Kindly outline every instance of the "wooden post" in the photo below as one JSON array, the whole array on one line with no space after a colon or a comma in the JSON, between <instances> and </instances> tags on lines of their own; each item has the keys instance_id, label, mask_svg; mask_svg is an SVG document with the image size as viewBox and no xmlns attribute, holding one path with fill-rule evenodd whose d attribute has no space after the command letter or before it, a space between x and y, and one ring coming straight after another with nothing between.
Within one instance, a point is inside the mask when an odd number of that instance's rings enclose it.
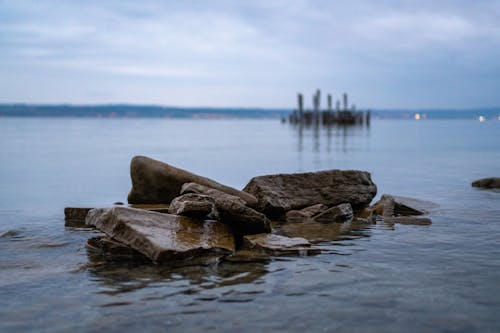
<instances>
[{"instance_id":1,"label":"wooden post","mask_svg":"<svg viewBox=\"0 0 500 333\"><path fill-rule=\"evenodd\" d=\"M299 92L297 96L298 100L298 107L299 121L301 121L303 117L303 95L300 93Z\"/></svg>"},{"instance_id":2,"label":"wooden post","mask_svg":"<svg viewBox=\"0 0 500 333\"><path fill-rule=\"evenodd\" d=\"M344 110L342 111L348 111L348 97L347 93L345 93L343 94L343 98Z\"/></svg>"}]
</instances>

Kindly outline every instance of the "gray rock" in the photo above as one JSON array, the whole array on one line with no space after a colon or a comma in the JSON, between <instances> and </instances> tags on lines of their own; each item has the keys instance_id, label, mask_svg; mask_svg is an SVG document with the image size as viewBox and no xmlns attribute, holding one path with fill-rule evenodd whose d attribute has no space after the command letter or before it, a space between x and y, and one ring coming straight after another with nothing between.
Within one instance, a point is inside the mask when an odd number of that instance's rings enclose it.
<instances>
[{"instance_id":1,"label":"gray rock","mask_svg":"<svg viewBox=\"0 0 500 333\"><path fill-rule=\"evenodd\" d=\"M343 203L349 203L355 208L361 208L367 206L375 195L377 190L376 185L372 182L370 174L364 171L348 170L330 170L317 172L289 174L280 174L255 177L243 189L258 199L257 210L264 212L267 216L277 216L291 210L295 210L317 204L323 204L329 206L334 206Z\"/></svg>"},{"instance_id":2,"label":"gray rock","mask_svg":"<svg viewBox=\"0 0 500 333\"><path fill-rule=\"evenodd\" d=\"M339 222L343 222L347 221L352 220L353 216L353 211L351 205L348 203L344 203L333 207L312 218L317 222L324 223Z\"/></svg>"},{"instance_id":3,"label":"gray rock","mask_svg":"<svg viewBox=\"0 0 500 333\"><path fill-rule=\"evenodd\" d=\"M81 227L85 225L85 219L87 215L88 212L94 208L69 207L65 207L64 209L65 221L65 226L72 227Z\"/></svg>"},{"instance_id":4,"label":"gray rock","mask_svg":"<svg viewBox=\"0 0 500 333\"><path fill-rule=\"evenodd\" d=\"M206 195L191 193L187 194L184 194L180 196L173 199L170 205L169 210L169 214L189 216L194 218L203 219L210 215L215 215L215 200L211 197Z\"/></svg>"},{"instance_id":5,"label":"gray rock","mask_svg":"<svg viewBox=\"0 0 500 333\"><path fill-rule=\"evenodd\" d=\"M217 221L201 221L187 217L153 212L131 208L117 206L112 208L93 209L87 214L86 223L97 228L111 238L136 250L156 262L162 262L190 257L198 255L205 255L218 254L223 255L232 253L235 247L233 235L227 226Z\"/></svg>"},{"instance_id":6,"label":"gray rock","mask_svg":"<svg viewBox=\"0 0 500 333\"><path fill-rule=\"evenodd\" d=\"M286 222L293 223L299 223L304 221L327 210L328 210L328 206L321 204L318 204L304 208L300 210L293 210L286 212Z\"/></svg>"},{"instance_id":7,"label":"gray rock","mask_svg":"<svg viewBox=\"0 0 500 333\"><path fill-rule=\"evenodd\" d=\"M394 217L384 217L383 223L395 224L416 225L431 225L432 223L431 219L423 217L409 216L398 216Z\"/></svg>"},{"instance_id":8,"label":"gray rock","mask_svg":"<svg viewBox=\"0 0 500 333\"><path fill-rule=\"evenodd\" d=\"M256 198L249 194L221 184L208 178L197 175L188 171L177 168L165 163L143 156L137 156L132 159L130 169L132 184L132 188L128 196L128 202L132 204L147 204L168 203L180 194L181 187L184 183L195 182L241 198L249 205L253 206L257 203Z\"/></svg>"},{"instance_id":9,"label":"gray rock","mask_svg":"<svg viewBox=\"0 0 500 333\"><path fill-rule=\"evenodd\" d=\"M211 197L214 199L216 208L219 215L219 220L235 228L240 233L244 235L249 234L267 233L271 232L270 220L263 214L245 205L245 201L240 198L203 185L193 183L183 184L181 193L196 193L206 195Z\"/></svg>"},{"instance_id":10,"label":"gray rock","mask_svg":"<svg viewBox=\"0 0 500 333\"><path fill-rule=\"evenodd\" d=\"M148 258L141 253L135 250L130 247L104 236L105 237L94 237L87 240L86 245L87 250L91 256L92 255L102 257L111 260L148 260Z\"/></svg>"},{"instance_id":11,"label":"gray rock","mask_svg":"<svg viewBox=\"0 0 500 333\"><path fill-rule=\"evenodd\" d=\"M297 237L295 238L291 238L274 234L258 234L254 235L246 235L243 239L243 250L262 252L272 255L311 255L320 253L321 250L312 246L306 239Z\"/></svg>"},{"instance_id":12,"label":"gray rock","mask_svg":"<svg viewBox=\"0 0 500 333\"><path fill-rule=\"evenodd\" d=\"M378 215L386 217L397 216L401 216L424 215L437 208L438 206L437 204L427 201L411 198L399 196L392 195L388 195L384 194L379 201L370 208Z\"/></svg>"},{"instance_id":13,"label":"gray rock","mask_svg":"<svg viewBox=\"0 0 500 333\"><path fill-rule=\"evenodd\" d=\"M476 179L473 183L472 181L472 186L475 187L489 189L499 189L500 187L500 178L498 177L491 177L489 178L485 178L477 180Z\"/></svg>"}]
</instances>

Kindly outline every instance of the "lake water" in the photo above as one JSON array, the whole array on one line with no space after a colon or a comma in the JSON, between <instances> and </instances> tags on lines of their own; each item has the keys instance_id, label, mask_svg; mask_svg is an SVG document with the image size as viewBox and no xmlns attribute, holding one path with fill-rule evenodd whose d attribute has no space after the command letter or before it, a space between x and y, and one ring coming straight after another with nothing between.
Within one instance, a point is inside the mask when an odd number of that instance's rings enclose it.
<instances>
[{"instance_id":1,"label":"lake water","mask_svg":"<svg viewBox=\"0 0 500 333\"><path fill-rule=\"evenodd\" d=\"M293 332L316 331L352 332L500 332L500 191L474 189L469 185L474 179L500 175L500 121L445 121L373 120L370 128L298 128L272 120L70 119L0 118L0 332L187 331ZM324 251L322 255L294 258L276 258L260 263L234 263L226 262L181 267L169 265L105 262L89 258L84 243L97 232L64 226L63 207L68 206L107 206L117 201L125 201L130 188L129 163L133 155L147 155L241 189L255 175L328 169L358 169L370 171L380 194L389 193L433 201L440 206L431 216L432 226L385 225L377 224L347 230L340 236L318 244Z\"/></svg>"}]
</instances>

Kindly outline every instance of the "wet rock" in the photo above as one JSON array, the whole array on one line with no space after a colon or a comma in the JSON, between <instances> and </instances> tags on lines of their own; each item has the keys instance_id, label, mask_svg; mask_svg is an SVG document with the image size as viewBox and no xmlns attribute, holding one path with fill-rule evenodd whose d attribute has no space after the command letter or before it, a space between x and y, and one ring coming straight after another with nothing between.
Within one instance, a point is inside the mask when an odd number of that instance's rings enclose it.
<instances>
[{"instance_id":1,"label":"wet rock","mask_svg":"<svg viewBox=\"0 0 500 333\"><path fill-rule=\"evenodd\" d=\"M336 223L321 223L310 219L302 223L286 223L274 226L276 230L280 233L290 237L301 237L307 239L309 242L314 243L334 241L353 236L356 237L365 235L369 232L371 225L367 220L355 218L352 222Z\"/></svg>"},{"instance_id":2,"label":"wet rock","mask_svg":"<svg viewBox=\"0 0 500 333\"><path fill-rule=\"evenodd\" d=\"M137 156L132 159L130 169L132 184L132 188L128 196L128 202L132 204L147 204L168 203L180 194L181 187L184 183L195 182L241 198L250 206L257 204L256 198L249 194L221 184L208 178L200 176L185 170L177 168L165 163L143 156Z\"/></svg>"},{"instance_id":3,"label":"wet rock","mask_svg":"<svg viewBox=\"0 0 500 333\"><path fill-rule=\"evenodd\" d=\"M87 215L87 214L92 208L70 207L66 207L65 209L64 207L65 222L65 226L74 227L80 227L85 225L85 219Z\"/></svg>"},{"instance_id":4,"label":"wet rock","mask_svg":"<svg viewBox=\"0 0 500 333\"><path fill-rule=\"evenodd\" d=\"M244 250L240 250L235 253L231 255L225 257L224 260L232 262L266 262L270 260L269 254L254 251Z\"/></svg>"},{"instance_id":5,"label":"wet rock","mask_svg":"<svg viewBox=\"0 0 500 333\"><path fill-rule=\"evenodd\" d=\"M212 197L215 202L215 206L219 216L219 220L224 223L230 225L243 235L248 234L268 233L271 232L270 220L263 214L245 205L245 201L240 198L203 185L193 183L190 183L183 185L181 193L196 193L206 195Z\"/></svg>"},{"instance_id":6,"label":"wet rock","mask_svg":"<svg viewBox=\"0 0 500 333\"><path fill-rule=\"evenodd\" d=\"M371 208L374 213L378 215L387 217L394 216L400 216L423 215L428 213L432 210L437 208L437 205L431 202L417 199L399 196L389 195L384 194L378 202L374 204Z\"/></svg>"},{"instance_id":7,"label":"wet rock","mask_svg":"<svg viewBox=\"0 0 500 333\"><path fill-rule=\"evenodd\" d=\"M139 209L156 212L161 213L168 213L169 211L169 205L167 204L132 204L128 207Z\"/></svg>"},{"instance_id":8,"label":"wet rock","mask_svg":"<svg viewBox=\"0 0 500 333\"><path fill-rule=\"evenodd\" d=\"M375 195L377 190L376 185L372 182L370 174L364 171L348 170L327 170L329 171L289 174L279 174L255 177L246 186L243 190L257 197L258 202L257 209L269 216L277 216L291 210L295 210L317 204L323 204L330 207L343 203L349 203L355 208L361 208L367 206Z\"/></svg>"},{"instance_id":9,"label":"wet rock","mask_svg":"<svg viewBox=\"0 0 500 333\"><path fill-rule=\"evenodd\" d=\"M472 182L472 186L475 187L489 189L499 189L500 187L500 178L498 177L488 177L490 178L485 178L476 180Z\"/></svg>"},{"instance_id":10,"label":"wet rock","mask_svg":"<svg viewBox=\"0 0 500 333\"><path fill-rule=\"evenodd\" d=\"M170 205L169 210L169 214L189 216L195 218L201 219L205 219L209 215L215 215L215 200L211 197L206 195L192 193L184 194L180 196L173 199Z\"/></svg>"},{"instance_id":11,"label":"wet rock","mask_svg":"<svg viewBox=\"0 0 500 333\"><path fill-rule=\"evenodd\" d=\"M202 221L186 217L147 211L131 208L116 206L112 208L93 209L87 214L86 223L97 228L111 238L134 249L156 262L163 262L200 255L218 254L225 255L234 252L234 237L227 226L217 221Z\"/></svg>"},{"instance_id":12,"label":"wet rock","mask_svg":"<svg viewBox=\"0 0 500 333\"><path fill-rule=\"evenodd\" d=\"M306 239L297 237L291 238L274 234L258 234L254 235L246 235L243 239L243 250L262 252L272 255L311 255L321 253L320 249L311 246L311 244Z\"/></svg>"},{"instance_id":13,"label":"wet rock","mask_svg":"<svg viewBox=\"0 0 500 333\"><path fill-rule=\"evenodd\" d=\"M328 210L328 206L321 204L318 204L304 208L300 210L293 210L286 212L286 221L289 223L299 223L304 221L327 210Z\"/></svg>"},{"instance_id":14,"label":"wet rock","mask_svg":"<svg viewBox=\"0 0 500 333\"><path fill-rule=\"evenodd\" d=\"M431 225L432 223L431 219L423 217L409 216L397 216L395 217L385 217L383 220L384 223L393 224L418 225Z\"/></svg>"},{"instance_id":15,"label":"wet rock","mask_svg":"<svg viewBox=\"0 0 500 333\"><path fill-rule=\"evenodd\" d=\"M87 240L86 245L87 250L90 254L100 256L110 260L136 260L147 261L148 259L146 256L128 246L113 240L108 237L94 237Z\"/></svg>"},{"instance_id":16,"label":"wet rock","mask_svg":"<svg viewBox=\"0 0 500 333\"><path fill-rule=\"evenodd\" d=\"M322 223L341 222L352 220L353 216L353 211L351 205L348 203L344 203L333 207L314 217L313 218L314 221Z\"/></svg>"}]
</instances>

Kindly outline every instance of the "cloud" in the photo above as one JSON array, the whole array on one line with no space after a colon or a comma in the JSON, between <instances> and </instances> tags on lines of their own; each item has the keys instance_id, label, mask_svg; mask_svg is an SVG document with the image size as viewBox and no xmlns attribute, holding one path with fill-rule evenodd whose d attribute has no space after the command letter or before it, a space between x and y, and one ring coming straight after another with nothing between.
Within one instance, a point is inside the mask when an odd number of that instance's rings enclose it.
<instances>
[{"instance_id":1,"label":"cloud","mask_svg":"<svg viewBox=\"0 0 500 333\"><path fill-rule=\"evenodd\" d=\"M187 103L194 86L206 105L211 97L225 95L223 103L233 105L288 106L298 90L311 92L317 88L340 92L348 90L361 98L360 104L370 106L404 106L424 95L429 106L443 101L433 97L435 90L426 92L431 82L461 79L457 86L463 89L474 89L466 78L474 75L476 87L489 88L498 82L490 77L499 72L500 34L500 6L494 1L477 1L472 4L464 1L378 1L268 1L258 0L250 2L218 1L189 1L175 2L153 1L81 1L14 1L0 1L0 75L12 81L1 83L10 87L3 101L53 101L38 91L26 92L21 81L43 82L49 79L37 75L48 71L61 80L51 79L49 84L56 89L72 78L79 78L78 88L65 87L64 101L86 102L83 90L107 91L119 102L160 102L166 104ZM180 86L174 94L150 95L154 84L161 86ZM103 94L93 94L89 103L99 102ZM208 92L207 86L217 87L222 93ZM133 94L119 92L132 88L140 90ZM402 93L405 88L417 97L411 98ZM99 90L99 82L106 82L106 89ZM221 100L213 100L212 105L221 105ZM441 94L451 94L441 87ZM144 88L134 83L139 79Z\"/></svg>"}]
</instances>

